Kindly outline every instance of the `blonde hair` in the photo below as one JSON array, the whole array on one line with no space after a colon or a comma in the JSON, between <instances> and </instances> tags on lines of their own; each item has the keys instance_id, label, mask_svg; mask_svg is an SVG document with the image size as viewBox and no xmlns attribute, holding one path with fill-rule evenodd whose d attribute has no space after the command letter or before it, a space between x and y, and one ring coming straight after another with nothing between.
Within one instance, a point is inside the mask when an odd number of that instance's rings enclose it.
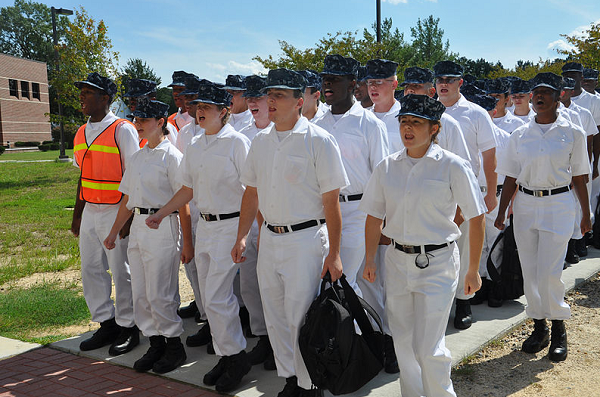
<instances>
[{"instance_id":1,"label":"blonde hair","mask_svg":"<svg viewBox=\"0 0 600 397\"><path fill-rule=\"evenodd\" d=\"M438 127L438 131L434 134L431 137L431 142L438 144L438 142L437 137L440 132L442 128L442 125L440 120L429 120L431 126L437 125Z\"/></svg>"},{"instance_id":2,"label":"blonde hair","mask_svg":"<svg viewBox=\"0 0 600 397\"><path fill-rule=\"evenodd\" d=\"M231 116L231 110L229 106L221 105L216 105L219 111L219 112L224 109L226 109L227 110L225 115L221 118L221 122L224 127L227 123L228 123Z\"/></svg>"}]
</instances>

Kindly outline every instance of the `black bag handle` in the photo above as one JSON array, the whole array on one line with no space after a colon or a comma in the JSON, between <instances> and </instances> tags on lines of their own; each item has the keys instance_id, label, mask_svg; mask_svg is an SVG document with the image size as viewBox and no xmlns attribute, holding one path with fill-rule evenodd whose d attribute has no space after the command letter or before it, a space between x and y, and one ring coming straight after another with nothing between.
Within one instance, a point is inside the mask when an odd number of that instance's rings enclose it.
<instances>
[{"instance_id":1,"label":"black bag handle","mask_svg":"<svg viewBox=\"0 0 600 397\"><path fill-rule=\"evenodd\" d=\"M498 235L493 244L488 255L486 266L489 275L494 282L501 282L501 276L494 264L492 260L492 254L495 248L500 241L504 238L508 228L513 228L513 215L510 215L508 224L502 232Z\"/></svg>"},{"instance_id":2,"label":"black bag handle","mask_svg":"<svg viewBox=\"0 0 600 397\"><path fill-rule=\"evenodd\" d=\"M365 301L357 295L346 279L345 275L343 273L339 280L339 281L343 288L346 301L353 316L357 322L363 334L370 334L374 332L373 327L366 314L365 310L371 315L377 324L381 332L383 331L381 320L373 308Z\"/></svg>"}]
</instances>

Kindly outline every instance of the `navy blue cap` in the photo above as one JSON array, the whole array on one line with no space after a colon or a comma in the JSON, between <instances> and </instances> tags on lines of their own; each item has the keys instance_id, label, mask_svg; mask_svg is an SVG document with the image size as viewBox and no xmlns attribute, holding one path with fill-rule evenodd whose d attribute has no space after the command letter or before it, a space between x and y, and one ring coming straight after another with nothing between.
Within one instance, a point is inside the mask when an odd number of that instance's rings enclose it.
<instances>
[{"instance_id":1,"label":"navy blue cap","mask_svg":"<svg viewBox=\"0 0 600 397\"><path fill-rule=\"evenodd\" d=\"M366 80L367 72L367 67L365 66L360 65L358 68L357 77L357 81L359 82L364 81Z\"/></svg>"},{"instance_id":2,"label":"navy blue cap","mask_svg":"<svg viewBox=\"0 0 600 397\"><path fill-rule=\"evenodd\" d=\"M595 69L591 68L584 68L583 71L583 79L589 80L587 79L597 80L599 76L599 71Z\"/></svg>"},{"instance_id":3,"label":"navy blue cap","mask_svg":"<svg viewBox=\"0 0 600 397\"><path fill-rule=\"evenodd\" d=\"M136 110L132 114L133 117L144 118L154 118L167 117L168 113L169 105L159 101L151 100L147 97L143 97L137 101Z\"/></svg>"},{"instance_id":4,"label":"navy blue cap","mask_svg":"<svg viewBox=\"0 0 600 397\"><path fill-rule=\"evenodd\" d=\"M398 63L393 61L382 59L374 59L370 60L366 63L367 73L366 79L385 79L396 75Z\"/></svg>"},{"instance_id":5,"label":"navy blue cap","mask_svg":"<svg viewBox=\"0 0 600 397\"><path fill-rule=\"evenodd\" d=\"M324 64L323 71L319 74L324 75L338 75L342 76L347 75L357 76L360 63L356 60L350 57L344 57L341 55L334 54L336 55L327 55L324 60Z\"/></svg>"},{"instance_id":6,"label":"navy blue cap","mask_svg":"<svg viewBox=\"0 0 600 397\"><path fill-rule=\"evenodd\" d=\"M465 96L486 95L486 92L478 87L474 84L463 84L460 89L461 94Z\"/></svg>"},{"instance_id":7,"label":"navy blue cap","mask_svg":"<svg viewBox=\"0 0 600 397\"><path fill-rule=\"evenodd\" d=\"M216 84L207 80L203 79L199 82L198 93L198 97L190 103L205 103L224 106L230 106L232 98L232 95L223 88Z\"/></svg>"},{"instance_id":8,"label":"navy blue cap","mask_svg":"<svg viewBox=\"0 0 600 397\"><path fill-rule=\"evenodd\" d=\"M469 101L475 103L483 108L487 111L493 110L496 106L498 99L487 95L465 95L465 98Z\"/></svg>"},{"instance_id":9,"label":"navy blue cap","mask_svg":"<svg viewBox=\"0 0 600 397\"><path fill-rule=\"evenodd\" d=\"M531 88L532 91L539 87L547 87L560 92L562 89L562 77L550 72L546 72L542 73L538 73L535 77L530 80Z\"/></svg>"},{"instance_id":10,"label":"navy blue cap","mask_svg":"<svg viewBox=\"0 0 600 397\"><path fill-rule=\"evenodd\" d=\"M404 115L410 115L431 120L439 120L446 109L446 107L439 101L424 95L410 94L399 99L401 107L397 117Z\"/></svg>"},{"instance_id":11,"label":"navy blue cap","mask_svg":"<svg viewBox=\"0 0 600 397\"><path fill-rule=\"evenodd\" d=\"M463 77L464 84L473 84L477 79L474 75L470 74L464 74Z\"/></svg>"},{"instance_id":12,"label":"navy blue cap","mask_svg":"<svg viewBox=\"0 0 600 397\"><path fill-rule=\"evenodd\" d=\"M486 90L486 84L488 80L489 79L478 79L472 84L476 87L484 91Z\"/></svg>"},{"instance_id":13,"label":"navy blue cap","mask_svg":"<svg viewBox=\"0 0 600 397\"><path fill-rule=\"evenodd\" d=\"M269 89L282 89L297 90L304 92L306 85L306 79L302 75L295 71L284 68L280 68L278 69L270 70L268 73L266 87L262 89L266 91Z\"/></svg>"},{"instance_id":14,"label":"navy blue cap","mask_svg":"<svg viewBox=\"0 0 600 397\"><path fill-rule=\"evenodd\" d=\"M581 63L575 62L568 62L563 65L562 69L562 73L569 72L578 72L583 73L583 67Z\"/></svg>"},{"instance_id":15,"label":"navy blue cap","mask_svg":"<svg viewBox=\"0 0 600 397\"><path fill-rule=\"evenodd\" d=\"M486 81L484 90L485 90L487 94L508 94L510 88L510 84L507 80L499 79L491 79Z\"/></svg>"},{"instance_id":16,"label":"navy blue cap","mask_svg":"<svg viewBox=\"0 0 600 397\"><path fill-rule=\"evenodd\" d=\"M125 97L137 97L144 96L156 91L157 83L153 81L144 79L131 79L128 84L129 89L128 92L123 95Z\"/></svg>"},{"instance_id":17,"label":"navy blue cap","mask_svg":"<svg viewBox=\"0 0 600 397\"><path fill-rule=\"evenodd\" d=\"M225 87L224 85L223 89L227 90L240 91L246 90L246 80L245 82L246 77L242 75L228 75L226 79Z\"/></svg>"},{"instance_id":18,"label":"navy blue cap","mask_svg":"<svg viewBox=\"0 0 600 397\"><path fill-rule=\"evenodd\" d=\"M529 82L530 81L519 79L521 78L516 78L518 79L513 80L510 87L510 94L521 94L530 93L531 91L531 86Z\"/></svg>"},{"instance_id":19,"label":"navy blue cap","mask_svg":"<svg viewBox=\"0 0 600 397\"><path fill-rule=\"evenodd\" d=\"M394 91L394 98L399 101L404 95L404 89L399 89Z\"/></svg>"},{"instance_id":20,"label":"navy blue cap","mask_svg":"<svg viewBox=\"0 0 600 397\"><path fill-rule=\"evenodd\" d=\"M172 83L167 86L170 87L177 86L184 87L185 85L185 78L191 75L191 74L184 71L174 71L172 75Z\"/></svg>"},{"instance_id":21,"label":"navy blue cap","mask_svg":"<svg viewBox=\"0 0 600 397\"><path fill-rule=\"evenodd\" d=\"M412 84L418 84L429 83L433 82L433 72L429 69L417 67L410 67L404 70L404 80L401 84L401 86Z\"/></svg>"},{"instance_id":22,"label":"navy blue cap","mask_svg":"<svg viewBox=\"0 0 600 397\"><path fill-rule=\"evenodd\" d=\"M180 93L180 95L195 95L197 94L201 79L194 75L189 75L189 76L185 78L185 90Z\"/></svg>"},{"instance_id":23,"label":"navy blue cap","mask_svg":"<svg viewBox=\"0 0 600 397\"><path fill-rule=\"evenodd\" d=\"M267 78L255 75L250 75L252 76L247 76L245 80L246 84L246 91L242 95L242 97L261 97L265 95L263 89L266 85L266 79Z\"/></svg>"},{"instance_id":24,"label":"navy blue cap","mask_svg":"<svg viewBox=\"0 0 600 397\"><path fill-rule=\"evenodd\" d=\"M567 77L563 77L563 89L568 90L574 90L575 88L576 83L575 79Z\"/></svg>"},{"instance_id":25,"label":"navy blue cap","mask_svg":"<svg viewBox=\"0 0 600 397\"><path fill-rule=\"evenodd\" d=\"M316 71L312 70L301 70L297 72L302 75L306 80L306 87L312 87L316 89L318 91L320 91L322 87L322 80L320 75Z\"/></svg>"},{"instance_id":26,"label":"navy blue cap","mask_svg":"<svg viewBox=\"0 0 600 397\"><path fill-rule=\"evenodd\" d=\"M455 62L446 60L448 61L441 61L435 64L433 68L435 78L440 77L461 77L464 72L464 68L459 64Z\"/></svg>"},{"instance_id":27,"label":"navy blue cap","mask_svg":"<svg viewBox=\"0 0 600 397\"><path fill-rule=\"evenodd\" d=\"M85 85L104 91L108 96L112 97L116 94L117 90L117 86L112 80L107 77L102 76L96 72L88 73L87 80L74 82L74 84L79 90Z\"/></svg>"}]
</instances>

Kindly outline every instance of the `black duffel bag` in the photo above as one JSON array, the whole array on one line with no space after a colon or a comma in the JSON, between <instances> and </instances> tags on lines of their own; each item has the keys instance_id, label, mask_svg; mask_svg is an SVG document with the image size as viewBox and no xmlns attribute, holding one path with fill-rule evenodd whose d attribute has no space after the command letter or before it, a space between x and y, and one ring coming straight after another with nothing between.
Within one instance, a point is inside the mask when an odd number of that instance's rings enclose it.
<instances>
[{"instance_id":1,"label":"black duffel bag","mask_svg":"<svg viewBox=\"0 0 600 397\"><path fill-rule=\"evenodd\" d=\"M299 347L313 384L318 388L327 389L334 395L345 394L355 392L376 376L383 367L384 335L380 318L372 308L356 294L343 275L337 282L332 283L328 272L321 284L320 295L314 300L306 314L304 325L300 328ZM369 317L377 324L379 330L374 330ZM361 334L357 334L354 320L361 329Z\"/></svg>"},{"instance_id":2,"label":"black duffel bag","mask_svg":"<svg viewBox=\"0 0 600 397\"><path fill-rule=\"evenodd\" d=\"M492 287L489 294L498 300L508 300L517 299L524 295L524 284L521 265L518 254L518 251L514 235L513 221L513 217L511 214L508 225L499 234L490 249L487 261L487 268L489 276L492 281Z\"/></svg>"}]
</instances>

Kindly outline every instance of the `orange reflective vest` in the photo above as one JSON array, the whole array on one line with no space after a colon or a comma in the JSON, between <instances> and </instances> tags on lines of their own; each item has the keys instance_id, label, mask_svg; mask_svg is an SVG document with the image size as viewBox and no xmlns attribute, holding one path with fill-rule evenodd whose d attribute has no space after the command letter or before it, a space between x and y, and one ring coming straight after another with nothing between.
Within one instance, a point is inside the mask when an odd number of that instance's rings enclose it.
<instances>
[{"instance_id":1,"label":"orange reflective vest","mask_svg":"<svg viewBox=\"0 0 600 397\"><path fill-rule=\"evenodd\" d=\"M171 124L176 128L176 129L178 133L180 129L174 120L178 113L179 112L177 112L172 114L168 117L167 121Z\"/></svg>"},{"instance_id":2,"label":"orange reflective vest","mask_svg":"<svg viewBox=\"0 0 600 397\"><path fill-rule=\"evenodd\" d=\"M120 202L122 194L118 189L122 178L123 170L119 148L116 139L116 127L122 122L131 123L124 119L118 119L108 127L88 146L85 135L85 124L78 129L74 139L74 156L81 171L80 199L94 204L116 204Z\"/></svg>"}]
</instances>

